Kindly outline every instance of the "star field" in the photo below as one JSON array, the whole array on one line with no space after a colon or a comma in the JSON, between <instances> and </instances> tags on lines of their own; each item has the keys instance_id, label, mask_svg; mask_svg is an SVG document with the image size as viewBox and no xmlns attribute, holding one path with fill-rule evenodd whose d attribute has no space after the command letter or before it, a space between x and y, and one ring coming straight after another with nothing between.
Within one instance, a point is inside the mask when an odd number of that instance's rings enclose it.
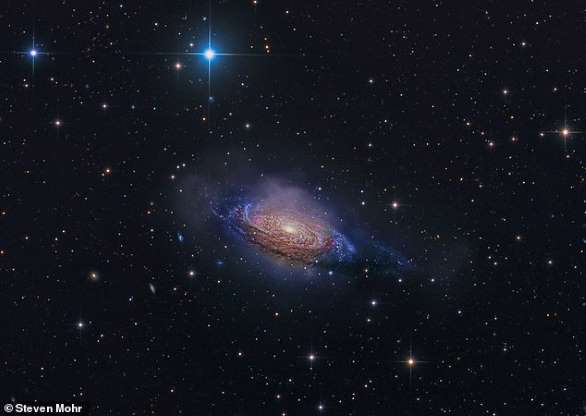
<instances>
[{"instance_id":1,"label":"star field","mask_svg":"<svg viewBox=\"0 0 586 416\"><path fill-rule=\"evenodd\" d=\"M583 4L530 0L508 2L384 1L349 2L216 0L210 2L100 1L25 2L12 2L0 12L0 171L0 256L4 325L2 340L2 404L59 402L83 404L90 415L487 415L586 415L584 249L586 104ZM249 240L278 244L280 255L319 236L312 221L293 221L305 234L289 236L297 227L258 237L266 227L253 227L248 238L236 239L219 226L214 204L229 197L255 192L273 182L306 195L328 221L329 230L340 230L354 244L377 248L358 253L352 266L315 264L314 252L300 265L271 263ZM384 260L404 258L413 268L401 274Z\"/></svg>"}]
</instances>

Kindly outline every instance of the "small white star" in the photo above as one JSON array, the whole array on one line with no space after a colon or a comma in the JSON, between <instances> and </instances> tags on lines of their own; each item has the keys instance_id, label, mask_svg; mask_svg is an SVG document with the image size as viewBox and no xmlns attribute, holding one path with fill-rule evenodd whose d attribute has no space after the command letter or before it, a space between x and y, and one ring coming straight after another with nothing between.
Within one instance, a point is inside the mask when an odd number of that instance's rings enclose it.
<instances>
[{"instance_id":1,"label":"small white star","mask_svg":"<svg viewBox=\"0 0 586 416\"><path fill-rule=\"evenodd\" d=\"M38 51L36 49L32 49L29 51L29 55L34 58L35 57L38 55Z\"/></svg>"}]
</instances>

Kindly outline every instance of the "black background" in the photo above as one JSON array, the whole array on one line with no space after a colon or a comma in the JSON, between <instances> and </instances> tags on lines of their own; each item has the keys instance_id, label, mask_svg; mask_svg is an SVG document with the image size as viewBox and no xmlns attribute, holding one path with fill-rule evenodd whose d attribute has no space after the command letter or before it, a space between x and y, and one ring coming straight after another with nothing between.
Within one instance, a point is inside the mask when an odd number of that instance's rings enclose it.
<instances>
[{"instance_id":1,"label":"black background","mask_svg":"<svg viewBox=\"0 0 586 416\"><path fill-rule=\"evenodd\" d=\"M95 415L396 415L579 415L585 413L584 324L586 301L583 279L584 249L584 68L585 8L580 2L526 1L353 1L212 1L212 43L218 52L256 55L218 56L211 62L212 103L208 103L208 68L204 57L180 54L205 50L208 40L208 2L170 1L64 2L6 1L0 11L0 178L0 250L2 319L0 391L5 402L87 401ZM420 273L407 280L369 274L333 277L324 284L310 280L286 281L241 259L237 246L209 227L200 232L205 213L186 210L186 195L201 194L194 176L217 188L249 186L266 177L275 177L307 191L360 229L390 243L415 261ZM33 60L28 54L34 40L40 54ZM570 128L566 146L558 130ZM417 362L412 368L405 362L411 354Z\"/></svg>"}]
</instances>

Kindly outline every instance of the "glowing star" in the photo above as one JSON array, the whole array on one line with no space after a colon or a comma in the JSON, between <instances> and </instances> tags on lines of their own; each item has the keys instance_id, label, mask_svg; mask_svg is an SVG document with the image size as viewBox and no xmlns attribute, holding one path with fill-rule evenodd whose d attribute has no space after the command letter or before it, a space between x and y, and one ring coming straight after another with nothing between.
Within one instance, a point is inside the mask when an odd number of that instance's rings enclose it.
<instances>
[{"instance_id":1,"label":"glowing star","mask_svg":"<svg viewBox=\"0 0 586 416\"><path fill-rule=\"evenodd\" d=\"M203 54L205 58L209 61L210 61L215 58L216 54L216 53L213 49L209 48L205 50Z\"/></svg>"},{"instance_id":2,"label":"glowing star","mask_svg":"<svg viewBox=\"0 0 586 416\"><path fill-rule=\"evenodd\" d=\"M410 357L407 361L407 365L410 367L411 367L415 366L416 362L414 358Z\"/></svg>"},{"instance_id":3,"label":"glowing star","mask_svg":"<svg viewBox=\"0 0 586 416\"><path fill-rule=\"evenodd\" d=\"M573 130L565 124L563 125L565 126L558 130L548 131L547 131L540 133L541 138L542 137L546 135L544 134L556 134L560 136L563 140L565 148L567 144L567 140L571 138L571 136L578 134L582 134L585 132L581 131Z\"/></svg>"},{"instance_id":4,"label":"glowing star","mask_svg":"<svg viewBox=\"0 0 586 416\"><path fill-rule=\"evenodd\" d=\"M32 49L29 51L29 55L34 58L35 57L38 55L38 51L36 49Z\"/></svg>"}]
</instances>

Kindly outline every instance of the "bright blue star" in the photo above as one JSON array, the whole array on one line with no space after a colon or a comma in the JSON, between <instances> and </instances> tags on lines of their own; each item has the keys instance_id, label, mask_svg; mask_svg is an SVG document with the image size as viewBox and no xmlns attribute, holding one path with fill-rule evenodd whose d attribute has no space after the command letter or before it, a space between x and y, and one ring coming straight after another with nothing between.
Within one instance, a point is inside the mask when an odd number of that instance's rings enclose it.
<instances>
[{"instance_id":1,"label":"bright blue star","mask_svg":"<svg viewBox=\"0 0 586 416\"><path fill-rule=\"evenodd\" d=\"M38 52L36 49L32 49L29 51L29 55L34 58L35 57L37 56Z\"/></svg>"},{"instance_id":2,"label":"bright blue star","mask_svg":"<svg viewBox=\"0 0 586 416\"><path fill-rule=\"evenodd\" d=\"M211 61L216 56L216 52L213 49L209 48L204 51L204 57L209 61Z\"/></svg>"}]
</instances>

